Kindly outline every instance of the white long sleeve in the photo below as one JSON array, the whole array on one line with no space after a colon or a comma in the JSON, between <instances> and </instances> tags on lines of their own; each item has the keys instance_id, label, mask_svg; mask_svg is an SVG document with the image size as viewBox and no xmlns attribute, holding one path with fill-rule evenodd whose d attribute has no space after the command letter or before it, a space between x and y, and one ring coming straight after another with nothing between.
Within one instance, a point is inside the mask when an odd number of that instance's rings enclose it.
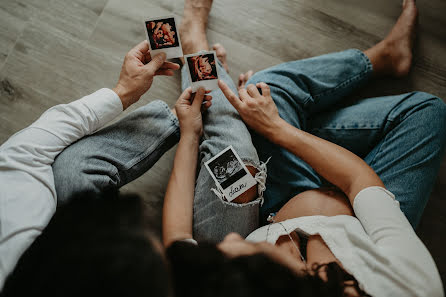
<instances>
[{"instance_id":1,"label":"white long sleeve","mask_svg":"<svg viewBox=\"0 0 446 297\"><path fill-rule=\"evenodd\" d=\"M31 244L47 225L55 211L57 200L52 169L52 165L57 155L74 142L85 136L93 133L109 122L122 112L123 108L119 97L111 89L102 89L71 103L55 106L44 113L38 120L28 127L16 133L0 147L0 292L3 287L5 279L14 268L21 255Z\"/></svg>"},{"instance_id":2,"label":"white long sleeve","mask_svg":"<svg viewBox=\"0 0 446 297\"><path fill-rule=\"evenodd\" d=\"M353 207L356 216L370 238L380 250L389 260L389 266L392 265L398 268L393 271L395 279L399 278L412 288L415 296L444 296L442 282L434 260L425 246L418 237L405 216L400 209L398 201L394 200L394 195L385 189L380 187L370 187L359 192L355 198Z\"/></svg>"}]
</instances>

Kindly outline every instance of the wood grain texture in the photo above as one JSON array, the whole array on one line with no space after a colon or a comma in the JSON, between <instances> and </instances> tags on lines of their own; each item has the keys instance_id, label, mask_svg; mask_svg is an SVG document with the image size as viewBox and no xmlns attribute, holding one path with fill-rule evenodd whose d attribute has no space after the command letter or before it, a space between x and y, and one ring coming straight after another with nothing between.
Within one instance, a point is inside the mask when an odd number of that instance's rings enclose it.
<instances>
[{"instance_id":1,"label":"wood grain texture","mask_svg":"<svg viewBox=\"0 0 446 297\"><path fill-rule=\"evenodd\" d=\"M144 17L174 14L181 19L183 8L182 0L35 0L0 0L0 144L12 134L30 124L47 109L56 104L70 102L103 87L113 87L118 77L124 55L132 47L145 38L142 22ZM209 21L208 37L210 44L219 42L226 46L231 77L235 80L240 73L252 69L256 71L283 62L351 48L366 49L385 37L400 14L402 0L338 0L334 1L324 0L222 0L214 2ZM429 92L446 99L446 4L444 0L417 1L420 14L413 69L408 77L401 79L385 78L373 81L353 96L360 98L396 94L416 90ZM446 160L442 160L438 179L417 232L428 247L437 263L443 279L446 280L446 260L444 253L446 246ZM174 148L164 156L151 170L134 182L124 187L123 191L137 192L144 197L155 228L160 228L162 200L173 160ZM172 107L180 92L180 78L178 72L174 78L157 77L150 91L120 117L155 99L163 99Z\"/></svg>"}]
</instances>

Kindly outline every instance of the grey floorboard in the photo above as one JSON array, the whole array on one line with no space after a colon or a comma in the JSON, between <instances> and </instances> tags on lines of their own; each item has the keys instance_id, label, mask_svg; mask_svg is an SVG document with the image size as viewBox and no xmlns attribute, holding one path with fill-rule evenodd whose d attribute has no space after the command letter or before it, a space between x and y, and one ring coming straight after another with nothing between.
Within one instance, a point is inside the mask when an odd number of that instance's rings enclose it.
<instances>
[{"instance_id":1,"label":"grey floorboard","mask_svg":"<svg viewBox=\"0 0 446 297\"><path fill-rule=\"evenodd\" d=\"M0 135L0 143L4 142L9 136L33 122L43 111L56 104L70 102L103 87L113 87L118 77L124 55L133 46L145 38L142 21L145 16L158 16L172 13L181 18L183 7L182 0L35 0L0 0ZM227 49L231 77L236 80L239 73L252 69L256 71L283 62L350 48L366 49L385 37L398 17L401 7L401 0L336 0L266 0L223 0L214 2L209 22L208 38L211 44L221 42ZM420 12L418 34L415 50L413 69L408 77L400 79L384 78L372 81L364 88L353 94L351 99L395 94L417 90L429 92L446 100L446 20L444 16L446 2L442 0L417 1ZM438 179L417 232L434 257L444 280L446 279L446 260L444 253L446 246L446 160L442 160ZM148 172L134 182L124 187L123 191L140 193L146 201L154 226L159 229L160 225L162 200L173 159L174 149L169 152ZM119 118L154 99L163 99L172 107L180 92L180 78L178 73L172 78L156 77L153 88Z\"/></svg>"}]
</instances>

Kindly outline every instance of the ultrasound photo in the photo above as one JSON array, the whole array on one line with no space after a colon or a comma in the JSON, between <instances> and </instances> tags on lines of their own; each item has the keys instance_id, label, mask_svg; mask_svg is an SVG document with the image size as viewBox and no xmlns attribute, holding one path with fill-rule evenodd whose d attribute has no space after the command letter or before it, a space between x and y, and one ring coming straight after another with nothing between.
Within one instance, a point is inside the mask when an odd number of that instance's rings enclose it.
<instances>
[{"instance_id":1,"label":"ultrasound photo","mask_svg":"<svg viewBox=\"0 0 446 297\"><path fill-rule=\"evenodd\" d=\"M216 159L210 162L208 165L210 169L223 189L227 188L238 180L246 174L246 173L242 165L238 160L231 150L228 150L222 154Z\"/></svg>"}]
</instances>

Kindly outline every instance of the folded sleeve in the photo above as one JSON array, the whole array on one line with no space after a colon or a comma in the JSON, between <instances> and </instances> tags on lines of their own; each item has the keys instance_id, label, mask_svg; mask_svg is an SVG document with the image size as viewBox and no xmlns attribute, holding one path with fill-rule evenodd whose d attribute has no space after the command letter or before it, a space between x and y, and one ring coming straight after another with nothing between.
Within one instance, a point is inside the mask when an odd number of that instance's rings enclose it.
<instances>
[{"instance_id":1,"label":"folded sleeve","mask_svg":"<svg viewBox=\"0 0 446 297\"><path fill-rule=\"evenodd\" d=\"M56 157L63 149L84 136L91 134L102 127L122 112L123 108L119 97L111 89L102 89L94 93L69 104L58 105L48 110L33 124L10 137L0 148L0 292L8 274L12 271L16 263L23 252L41 232L45 228L56 209L56 194L52 169L52 165Z\"/></svg>"}]
</instances>

